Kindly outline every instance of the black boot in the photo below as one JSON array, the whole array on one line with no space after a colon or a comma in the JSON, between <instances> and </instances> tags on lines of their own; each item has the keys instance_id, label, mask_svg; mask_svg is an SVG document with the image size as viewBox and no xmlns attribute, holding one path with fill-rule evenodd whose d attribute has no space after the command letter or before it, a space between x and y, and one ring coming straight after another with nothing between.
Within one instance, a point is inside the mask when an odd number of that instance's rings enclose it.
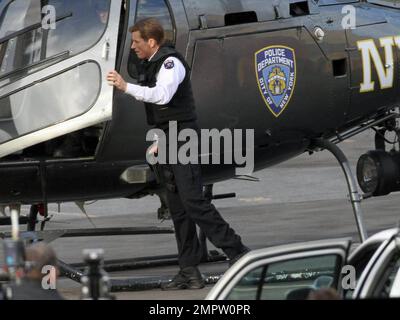
<instances>
[{"instance_id":1,"label":"black boot","mask_svg":"<svg viewBox=\"0 0 400 320\"><path fill-rule=\"evenodd\" d=\"M187 267L180 270L178 274L173 278L171 282L161 285L161 290L171 290L192 289L202 289L205 285L204 280L198 268L196 267Z\"/></svg>"}]
</instances>

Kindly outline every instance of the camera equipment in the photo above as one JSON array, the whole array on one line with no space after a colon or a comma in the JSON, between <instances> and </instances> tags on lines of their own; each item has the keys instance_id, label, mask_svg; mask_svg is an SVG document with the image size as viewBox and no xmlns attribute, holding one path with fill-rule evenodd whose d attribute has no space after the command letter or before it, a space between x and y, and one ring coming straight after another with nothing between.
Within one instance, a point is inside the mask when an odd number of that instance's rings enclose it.
<instances>
[{"instance_id":1,"label":"camera equipment","mask_svg":"<svg viewBox=\"0 0 400 320\"><path fill-rule=\"evenodd\" d=\"M84 276L83 275L81 279L82 287L81 295L82 299L89 300L105 300L114 298L110 294L110 282L109 278L107 274L103 268L103 259L104 253L103 249L87 249L83 251L84 260L87 265Z\"/></svg>"},{"instance_id":2,"label":"camera equipment","mask_svg":"<svg viewBox=\"0 0 400 320\"><path fill-rule=\"evenodd\" d=\"M23 241L19 240L5 239L3 242L4 255L5 263L3 272L0 275L0 281L1 286L0 295L0 300L11 300L13 295L12 288L12 284L19 285L24 274L26 264L25 257L25 246Z\"/></svg>"}]
</instances>

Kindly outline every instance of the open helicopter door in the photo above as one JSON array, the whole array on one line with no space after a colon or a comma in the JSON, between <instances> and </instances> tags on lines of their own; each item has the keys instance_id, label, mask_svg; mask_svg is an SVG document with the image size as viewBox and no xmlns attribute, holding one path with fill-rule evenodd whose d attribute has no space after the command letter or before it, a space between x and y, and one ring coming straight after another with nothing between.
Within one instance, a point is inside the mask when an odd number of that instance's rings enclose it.
<instances>
[{"instance_id":1,"label":"open helicopter door","mask_svg":"<svg viewBox=\"0 0 400 320\"><path fill-rule=\"evenodd\" d=\"M112 114L113 88L106 82L106 74L115 67L119 25L122 0L50 0L46 1L34 0L9 0L0 4L0 158L19 152L30 146L109 120Z\"/></svg>"}]
</instances>

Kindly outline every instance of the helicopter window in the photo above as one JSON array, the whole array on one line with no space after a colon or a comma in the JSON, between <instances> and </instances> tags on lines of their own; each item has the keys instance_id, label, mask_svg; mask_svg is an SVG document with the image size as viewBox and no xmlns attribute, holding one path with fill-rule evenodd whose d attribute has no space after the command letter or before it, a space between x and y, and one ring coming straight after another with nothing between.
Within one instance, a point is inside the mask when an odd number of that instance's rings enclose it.
<instances>
[{"instance_id":1,"label":"helicopter window","mask_svg":"<svg viewBox=\"0 0 400 320\"><path fill-rule=\"evenodd\" d=\"M9 34L18 30L21 30L25 28L35 24L40 23L41 19L41 12L40 1L34 0L29 0L27 1L14 1L9 4L6 10L2 13L0 23L0 39ZM20 19L16 19L17 16Z\"/></svg>"},{"instance_id":2,"label":"helicopter window","mask_svg":"<svg viewBox=\"0 0 400 320\"><path fill-rule=\"evenodd\" d=\"M257 15L255 11L250 11L248 12L243 12L226 14L225 17L225 24L226 26L250 23L258 22L258 20Z\"/></svg>"},{"instance_id":3,"label":"helicopter window","mask_svg":"<svg viewBox=\"0 0 400 320\"><path fill-rule=\"evenodd\" d=\"M0 78L7 76L16 71L28 73L33 71L29 67L65 52L69 55L62 55L62 59L79 53L89 48L99 40L105 29L108 22L108 16L110 4L110 0L71 0L67 1L59 0L47 0L46 4L54 7L56 17L53 26L49 23L50 15L42 13L42 0L14 0L3 13L0 24L0 41L5 48L5 54L0 56ZM53 62L58 60L50 59L49 61Z\"/></svg>"},{"instance_id":4,"label":"helicopter window","mask_svg":"<svg viewBox=\"0 0 400 320\"><path fill-rule=\"evenodd\" d=\"M96 100L100 89L101 78L100 69L96 63L89 62L77 66L70 70L29 87L4 98L0 99L0 144L12 139L66 120L76 117L86 112L93 104ZM45 96L42 92L46 92Z\"/></svg>"},{"instance_id":5,"label":"helicopter window","mask_svg":"<svg viewBox=\"0 0 400 320\"><path fill-rule=\"evenodd\" d=\"M290 6L290 12L291 16L298 16L309 15L310 13L309 5L307 1L303 1L301 2L291 3Z\"/></svg>"},{"instance_id":6,"label":"helicopter window","mask_svg":"<svg viewBox=\"0 0 400 320\"><path fill-rule=\"evenodd\" d=\"M172 14L167 4L164 0L139 0L137 10L136 21L142 20L146 18L156 18L160 22L163 27L165 31L165 37L166 41L171 43L175 43L175 31Z\"/></svg>"},{"instance_id":7,"label":"helicopter window","mask_svg":"<svg viewBox=\"0 0 400 320\"><path fill-rule=\"evenodd\" d=\"M346 76L347 74L347 59L341 59L337 60L333 60L332 63L333 69L333 73L334 77L339 77Z\"/></svg>"},{"instance_id":8,"label":"helicopter window","mask_svg":"<svg viewBox=\"0 0 400 320\"><path fill-rule=\"evenodd\" d=\"M175 36L176 30L172 14L168 5L165 0L139 0L137 6L136 17L135 21L139 21L148 18L156 18L160 22L164 29L165 33L165 41L167 44L174 45L175 43ZM133 78L137 78L138 76L137 66L140 62L138 58L132 49L129 56L128 70L129 74Z\"/></svg>"}]
</instances>

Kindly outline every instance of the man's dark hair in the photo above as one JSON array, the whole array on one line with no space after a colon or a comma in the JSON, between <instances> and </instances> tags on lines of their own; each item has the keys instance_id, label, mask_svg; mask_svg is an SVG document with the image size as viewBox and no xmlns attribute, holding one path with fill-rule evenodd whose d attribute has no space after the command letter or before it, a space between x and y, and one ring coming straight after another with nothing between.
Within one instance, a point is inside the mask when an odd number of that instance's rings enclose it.
<instances>
[{"instance_id":1,"label":"man's dark hair","mask_svg":"<svg viewBox=\"0 0 400 320\"><path fill-rule=\"evenodd\" d=\"M138 21L136 24L129 28L129 32L133 33L134 32L139 31L141 35L141 36L146 42L150 39L154 39L157 43L159 45L163 45L165 40L165 34L164 30L162 26L157 19L152 18L148 18Z\"/></svg>"}]
</instances>

